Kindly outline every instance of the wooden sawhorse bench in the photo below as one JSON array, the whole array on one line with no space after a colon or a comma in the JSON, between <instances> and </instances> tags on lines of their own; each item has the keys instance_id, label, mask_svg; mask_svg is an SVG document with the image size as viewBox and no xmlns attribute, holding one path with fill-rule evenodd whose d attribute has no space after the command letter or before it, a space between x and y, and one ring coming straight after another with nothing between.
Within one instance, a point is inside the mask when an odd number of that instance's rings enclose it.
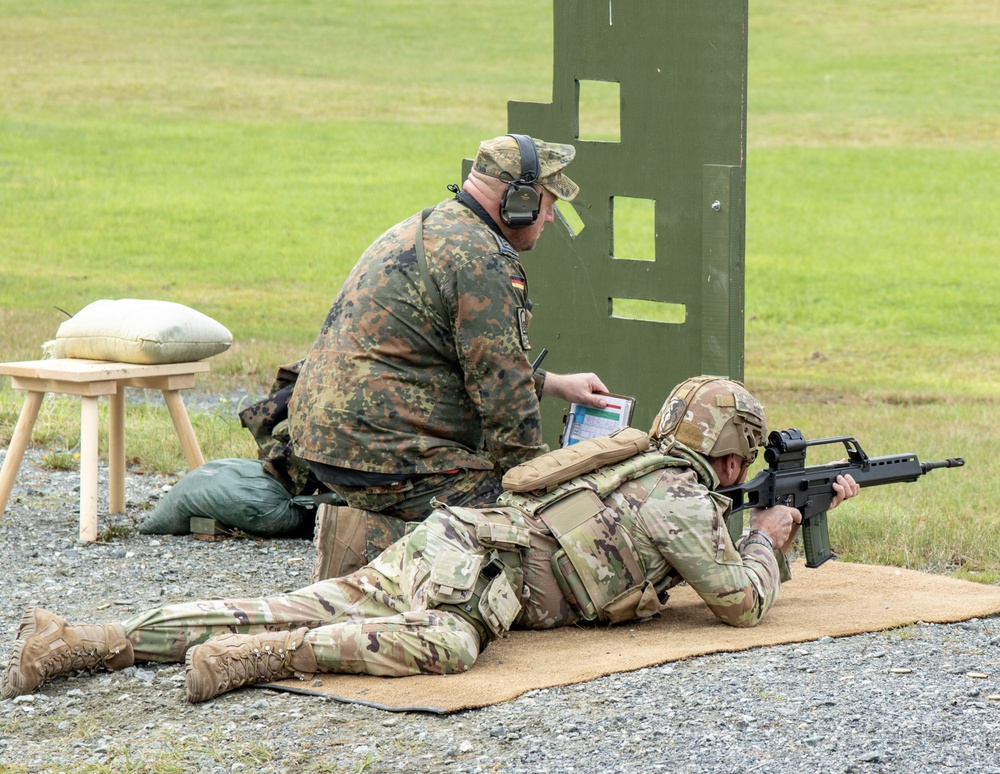
<instances>
[{"instance_id":1,"label":"wooden sawhorse bench","mask_svg":"<svg viewBox=\"0 0 1000 774\"><path fill-rule=\"evenodd\" d=\"M204 458L178 390L193 388L195 374L207 372L210 366L206 361L145 365L81 359L64 358L0 364L0 374L10 375L13 389L26 391L25 400L0 472L0 520L3 515L44 397L46 393L78 395L82 398L80 444L80 541L97 540L98 466L98 398L106 394L109 399L109 513L123 513L125 509L125 462L124 439L125 387L161 389L190 470L204 464Z\"/></svg>"}]
</instances>

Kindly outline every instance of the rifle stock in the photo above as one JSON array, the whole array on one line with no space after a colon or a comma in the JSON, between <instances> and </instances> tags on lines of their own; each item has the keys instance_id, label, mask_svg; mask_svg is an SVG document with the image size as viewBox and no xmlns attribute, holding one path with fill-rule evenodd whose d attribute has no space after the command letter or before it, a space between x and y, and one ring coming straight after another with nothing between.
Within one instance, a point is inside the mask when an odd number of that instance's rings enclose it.
<instances>
[{"instance_id":1,"label":"rifle stock","mask_svg":"<svg viewBox=\"0 0 1000 774\"><path fill-rule=\"evenodd\" d=\"M909 453L870 458L852 436L841 436L822 439L806 440L798 428L770 432L764 455L769 467L746 483L720 488L719 492L729 497L733 503L729 525L734 541L742 534L742 519L732 518L747 508L766 508L778 505L786 505L798 509L802 515L802 534L807 567L814 568L835 557L830 546L827 524L827 512L835 494L833 484L839 475L851 475L861 487L866 487L914 481L932 469L964 466L964 458L951 458L937 462L921 463L915 454ZM843 443L848 456L841 462L805 467L807 447Z\"/></svg>"}]
</instances>

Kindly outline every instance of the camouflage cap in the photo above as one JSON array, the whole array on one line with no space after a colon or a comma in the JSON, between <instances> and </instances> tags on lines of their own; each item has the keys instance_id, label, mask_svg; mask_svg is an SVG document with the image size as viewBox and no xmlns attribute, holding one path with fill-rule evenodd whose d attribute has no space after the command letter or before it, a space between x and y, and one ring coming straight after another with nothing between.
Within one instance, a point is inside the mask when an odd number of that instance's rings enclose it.
<instances>
[{"instance_id":1,"label":"camouflage cap","mask_svg":"<svg viewBox=\"0 0 1000 774\"><path fill-rule=\"evenodd\" d=\"M532 138L538 155L540 171L538 182L558 198L567 201L574 199L580 190L577 185L561 171L575 158L575 149L573 145L549 143ZM481 142L472 170L493 177L509 176L514 180L519 179L521 172L521 160L517 141L508 134Z\"/></svg>"}]
</instances>

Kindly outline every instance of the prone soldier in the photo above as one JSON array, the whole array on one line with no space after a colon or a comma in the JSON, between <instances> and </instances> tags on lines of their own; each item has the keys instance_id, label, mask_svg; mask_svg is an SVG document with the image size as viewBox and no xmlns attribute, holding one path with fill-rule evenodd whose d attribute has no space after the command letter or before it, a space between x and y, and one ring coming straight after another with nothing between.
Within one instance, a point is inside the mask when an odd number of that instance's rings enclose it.
<instances>
[{"instance_id":1,"label":"prone soldier","mask_svg":"<svg viewBox=\"0 0 1000 774\"><path fill-rule=\"evenodd\" d=\"M734 542L726 526L732 500L714 490L743 481L767 433L764 408L740 383L716 377L700 377L683 382L670 393L648 434L629 428L600 445L600 468L558 450L515 468L503 479L508 490L489 509L443 506L366 566L344 577L323 580L294 592L265 598L189 602L146 611L117 624L72 626L51 612L35 608L25 612L0 688L5 699L31 692L53 677L86 668L120 669L139 661L186 661L186 695L191 702L204 701L241 686L319 672L362 673L387 676L458 673L470 669L487 644L512 629L545 629L588 622L617 623L656 616L674 586L686 581L723 623L744 628L758 624L777 599L787 569L783 558L795 535L800 518L796 510L782 505L752 512L749 533ZM831 509L860 490L850 475L834 481Z\"/></svg>"}]
</instances>

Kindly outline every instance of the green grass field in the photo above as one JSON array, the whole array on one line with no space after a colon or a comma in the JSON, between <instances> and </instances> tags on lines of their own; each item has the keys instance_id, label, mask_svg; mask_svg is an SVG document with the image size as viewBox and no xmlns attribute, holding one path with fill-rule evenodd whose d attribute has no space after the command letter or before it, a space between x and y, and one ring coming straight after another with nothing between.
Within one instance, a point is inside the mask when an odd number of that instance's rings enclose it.
<instances>
[{"instance_id":1,"label":"green grass field","mask_svg":"<svg viewBox=\"0 0 1000 774\"><path fill-rule=\"evenodd\" d=\"M151 297L186 303L224 322L235 334L233 350L214 359L205 390L266 389L278 364L303 356L344 276L369 241L396 220L442 198L480 139L505 130L507 100L547 101L551 96L552 24L551 2L505 2L504 17L535 20L518 24L515 42L491 3L373 1L369 2L25 2L6 0L0 17L0 360L33 359L64 317L96 298ZM963 455L969 462L961 471L936 471L918 483L870 491L830 519L833 544L844 558L960 572L993 582L1000 576L1000 433L1000 275L996 267L1000 214L996 193L1000 172L1000 5L986 0L899 3L810 0L796 6L765 0L750 4L747 186L746 379L767 404L773 427L801 426L808 436L855 434L871 455L913 450L926 459ZM160 444L167 413L152 409L129 413L129 453L149 469L176 470L184 465L179 451ZM253 455L251 439L220 411L195 415L196 431L209 458ZM35 439L58 452L78 443L77 403L49 399ZM8 443L21 401L4 382L0 395L0 446Z\"/></svg>"}]
</instances>

